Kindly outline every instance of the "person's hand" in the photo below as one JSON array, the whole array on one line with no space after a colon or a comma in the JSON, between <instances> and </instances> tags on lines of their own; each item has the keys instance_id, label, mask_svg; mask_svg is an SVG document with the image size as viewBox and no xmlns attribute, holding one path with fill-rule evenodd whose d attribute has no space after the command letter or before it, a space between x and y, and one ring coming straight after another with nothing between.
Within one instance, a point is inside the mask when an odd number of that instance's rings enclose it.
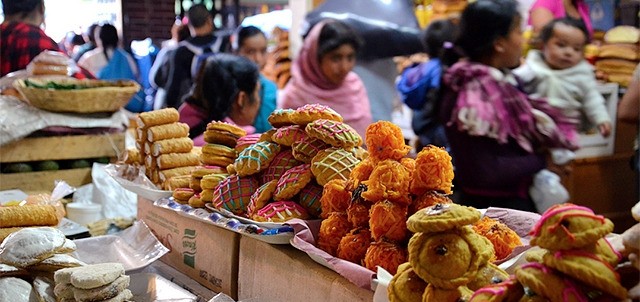
<instances>
[{"instance_id":1,"label":"person's hand","mask_svg":"<svg viewBox=\"0 0 640 302\"><path fill-rule=\"evenodd\" d=\"M603 137L608 137L611 133L611 123L609 122L605 122L598 125L598 129L600 133Z\"/></svg>"}]
</instances>

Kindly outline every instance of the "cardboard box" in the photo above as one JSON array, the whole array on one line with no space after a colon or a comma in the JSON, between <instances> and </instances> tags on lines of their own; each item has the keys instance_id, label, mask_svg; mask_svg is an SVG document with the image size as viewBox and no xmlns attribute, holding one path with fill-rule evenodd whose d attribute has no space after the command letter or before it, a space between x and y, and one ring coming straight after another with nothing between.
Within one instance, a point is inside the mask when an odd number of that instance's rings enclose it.
<instances>
[{"instance_id":1,"label":"cardboard box","mask_svg":"<svg viewBox=\"0 0 640 302\"><path fill-rule=\"evenodd\" d=\"M160 260L190 277L199 283L215 292L223 292L236 300L238 295L238 254L240 234L212 225L179 215L174 211L154 206L151 200L138 197L138 219L143 220L157 237L171 251L164 256Z\"/></svg>"},{"instance_id":2,"label":"cardboard box","mask_svg":"<svg viewBox=\"0 0 640 302\"><path fill-rule=\"evenodd\" d=\"M360 288L335 272L313 261L307 254L288 245L272 245L243 235L240 241L240 249L238 279L238 301L259 301L263 302L274 301L330 301L334 302L341 301L372 301L374 292L370 290Z\"/></svg>"}]
</instances>

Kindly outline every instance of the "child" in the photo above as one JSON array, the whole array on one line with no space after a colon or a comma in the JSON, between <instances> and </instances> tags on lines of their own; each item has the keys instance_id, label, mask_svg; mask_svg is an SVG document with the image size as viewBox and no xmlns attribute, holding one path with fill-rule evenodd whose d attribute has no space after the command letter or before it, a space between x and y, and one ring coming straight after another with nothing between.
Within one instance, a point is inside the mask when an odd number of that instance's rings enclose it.
<instances>
[{"instance_id":1,"label":"child","mask_svg":"<svg viewBox=\"0 0 640 302\"><path fill-rule=\"evenodd\" d=\"M583 55L585 46L588 41L588 32L581 21L569 18L554 19L542 29L540 36L543 46L542 50L532 50L528 53L525 64L514 71L523 81L525 91L535 98L543 97L547 98L550 105L562 110L563 114L568 117L578 130L589 130L581 126L583 113L591 125L596 125L601 135L607 138L611 131L611 119L608 114L603 96L597 91L595 77L592 66L584 59Z\"/></svg>"},{"instance_id":2,"label":"child","mask_svg":"<svg viewBox=\"0 0 640 302\"><path fill-rule=\"evenodd\" d=\"M413 110L412 127L419 139L416 149L418 151L430 144L448 148L448 144L443 127L437 119L436 109L442 71L441 60L443 49L451 46L455 36L456 26L449 20L436 20L431 23L424 32L424 41L429 60L416 66L405 69L397 85L397 89L400 93L404 103Z\"/></svg>"},{"instance_id":3,"label":"child","mask_svg":"<svg viewBox=\"0 0 640 302\"><path fill-rule=\"evenodd\" d=\"M449 67L442 78L442 97L439 115L442 120L456 166L457 189L460 193L460 203L480 208L503 207L535 212L536 208L528 192L534 175L546 167L544 148L557 147L575 149L575 133L559 111L548 105L544 99L532 99L517 88L517 80L509 70L520 63L523 40L516 0L478 0L469 4L461 14L460 31L454 50L462 52L466 58Z\"/></svg>"}]
</instances>

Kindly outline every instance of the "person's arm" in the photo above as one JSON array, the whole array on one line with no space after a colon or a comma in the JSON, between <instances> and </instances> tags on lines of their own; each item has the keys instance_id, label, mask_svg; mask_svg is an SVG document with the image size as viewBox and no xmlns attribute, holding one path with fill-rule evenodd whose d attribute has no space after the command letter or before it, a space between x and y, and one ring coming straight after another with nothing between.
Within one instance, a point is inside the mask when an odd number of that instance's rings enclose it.
<instances>
[{"instance_id":1,"label":"person's arm","mask_svg":"<svg viewBox=\"0 0 640 302\"><path fill-rule=\"evenodd\" d=\"M618 105L617 117L621 122L636 123L639 121L640 115L640 77L635 77L631 82L621 100Z\"/></svg>"}]
</instances>

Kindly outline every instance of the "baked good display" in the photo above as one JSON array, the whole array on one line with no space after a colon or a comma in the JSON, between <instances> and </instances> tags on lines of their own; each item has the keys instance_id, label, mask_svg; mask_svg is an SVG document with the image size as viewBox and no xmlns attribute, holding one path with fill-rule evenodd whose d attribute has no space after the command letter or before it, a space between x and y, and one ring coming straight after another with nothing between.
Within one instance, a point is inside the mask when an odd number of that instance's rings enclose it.
<instances>
[{"instance_id":1,"label":"baked good display","mask_svg":"<svg viewBox=\"0 0 640 302\"><path fill-rule=\"evenodd\" d=\"M401 302L422 301L422 297L428 284L426 282L416 275L411 266L407 261L399 266L397 272L392 279L387 287L387 291L390 302Z\"/></svg>"},{"instance_id":2,"label":"baked good display","mask_svg":"<svg viewBox=\"0 0 640 302\"><path fill-rule=\"evenodd\" d=\"M414 196L409 207L409 214L411 215L422 209L432 206L436 204L448 204L453 202L447 195L433 190L432 190L418 196Z\"/></svg>"},{"instance_id":3,"label":"baked good display","mask_svg":"<svg viewBox=\"0 0 640 302\"><path fill-rule=\"evenodd\" d=\"M136 117L136 122L138 129L148 128L153 126L167 124L171 124L179 121L180 116L178 111L174 108L169 107L163 109L140 113Z\"/></svg>"},{"instance_id":4,"label":"baked good display","mask_svg":"<svg viewBox=\"0 0 640 302\"><path fill-rule=\"evenodd\" d=\"M353 196L356 198L352 198L351 202L348 206L346 212L348 216L348 220L352 223L353 227L364 227L368 229L370 228L370 213L374 214L371 212L372 204L356 196ZM393 215L390 213L386 213L386 212L383 206L381 209L377 209L375 215L373 215L374 219L387 219L386 214ZM387 224L387 221L383 221L378 224ZM398 206L397 209L401 209ZM404 225L404 219L403 222Z\"/></svg>"},{"instance_id":5,"label":"baked good display","mask_svg":"<svg viewBox=\"0 0 640 302\"><path fill-rule=\"evenodd\" d=\"M371 234L368 228L354 228L341 238L337 250L337 257L357 264L361 264L364 260L367 251L370 245L371 241Z\"/></svg>"},{"instance_id":6,"label":"baked good display","mask_svg":"<svg viewBox=\"0 0 640 302\"><path fill-rule=\"evenodd\" d=\"M401 242L405 240L408 234L406 225L407 210L408 206L386 201L378 202L371 206L370 213L369 223L372 238L376 241L384 240L392 242Z\"/></svg>"},{"instance_id":7,"label":"baked good display","mask_svg":"<svg viewBox=\"0 0 640 302\"><path fill-rule=\"evenodd\" d=\"M336 212L340 212L344 213L348 208L352 197L351 192L345 190L346 181L339 179L333 179L325 184L323 190L322 196L320 200L322 210L321 215L322 218L328 218L331 213Z\"/></svg>"},{"instance_id":8,"label":"baked good display","mask_svg":"<svg viewBox=\"0 0 640 302\"><path fill-rule=\"evenodd\" d=\"M396 272L399 265L407 261L407 249L396 244L383 241L378 241L376 242L372 242L367 250L364 260L364 266L372 271L376 271L378 266L382 267L389 272L395 275Z\"/></svg>"},{"instance_id":9,"label":"baked good display","mask_svg":"<svg viewBox=\"0 0 640 302\"><path fill-rule=\"evenodd\" d=\"M306 209L312 218L319 218L322 211L321 198L323 190L323 187L319 186L315 182L311 181L300 191L299 196L299 204Z\"/></svg>"},{"instance_id":10,"label":"baked good display","mask_svg":"<svg viewBox=\"0 0 640 302\"><path fill-rule=\"evenodd\" d=\"M440 232L449 230L475 223L477 221L481 218L480 212L474 208L456 204L454 203L449 203L447 204L436 204L430 207L425 208L415 213L407 221L407 225L408 229L415 233L426 232Z\"/></svg>"},{"instance_id":11,"label":"baked good display","mask_svg":"<svg viewBox=\"0 0 640 302\"><path fill-rule=\"evenodd\" d=\"M0 228L20 227L31 226L54 226L58 224L59 220L56 214L56 208L52 205L26 205L22 206L12 206L0 207Z\"/></svg>"},{"instance_id":12,"label":"baked good display","mask_svg":"<svg viewBox=\"0 0 640 302\"><path fill-rule=\"evenodd\" d=\"M292 126L287 126L279 128L276 131L272 136L272 141L280 145L290 147L296 142L305 138L308 136L304 129L298 125L290 125Z\"/></svg>"},{"instance_id":13,"label":"baked good display","mask_svg":"<svg viewBox=\"0 0 640 302\"><path fill-rule=\"evenodd\" d=\"M487 262L485 265L479 268L477 273L474 277L470 282L466 284L466 287L474 291L483 287L493 284L502 282L508 280L510 276L507 272L491 262Z\"/></svg>"},{"instance_id":14,"label":"baked good display","mask_svg":"<svg viewBox=\"0 0 640 302\"><path fill-rule=\"evenodd\" d=\"M452 158L444 148L436 147L431 145L424 148L418 154L415 162L416 166L411 178L410 191L412 194L419 195L431 190L439 191L448 194L452 194L452 182L454 175L452 162Z\"/></svg>"},{"instance_id":15,"label":"baked good display","mask_svg":"<svg viewBox=\"0 0 640 302\"><path fill-rule=\"evenodd\" d=\"M295 111L296 110L290 109L276 109L270 114L268 118L268 122L274 127L277 128L295 124L293 121L293 115Z\"/></svg>"},{"instance_id":16,"label":"baked good display","mask_svg":"<svg viewBox=\"0 0 640 302\"><path fill-rule=\"evenodd\" d=\"M497 260L502 260L509 256L516 247L522 245L521 240L517 233L504 224L485 215L483 218L473 224L472 227L475 232L487 238L493 245Z\"/></svg>"},{"instance_id":17,"label":"baked good display","mask_svg":"<svg viewBox=\"0 0 640 302\"><path fill-rule=\"evenodd\" d=\"M321 151L332 146L319 139L309 136L305 136L291 145L292 149L292 154L294 158L302 162L307 163L311 163L312 159L316 155Z\"/></svg>"},{"instance_id":18,"label":"baked good display","mask_svg":"<svg viewBox=\"0 0 640 302\"><path fill-rule=\"evenodd\" d=\"M55 283L54 292L58 300L93 301L126 301L134 297L128 288L130 283L130 277L124 274L124 267L119 263L101 263L80 267L57 270L53 277Z\"/></svg>"},{"instance_id":19,"label":"baked good display","mask_svg":"<svg viewBox=\"0 0 640 302\"><path fill-rule=\"evenodd\" d=\"M407 169L400 163L394 160L383 160L378 163L370 174L369 179L363 182L367 187L368 189L362 193L362 197L368 200L375 202L387 199L394 201L407 201L406 206L411 200L407 198L409 191L409 184L411 180L411 175Z\"/></svg>"},{"instance_id":20,"label":"baked good display","mask_svg":"<svg viewBox=\"0 0 640 302\"><path fill-rule=\"evenodd\" d=\"M316 103L314 104L307 104L300 107L296 109L292 115L292 119L295 124L304 126L317 120L325 119L339 122L343 122L343 118L335 111L328 106L322 105Z\"/></svg>"},{"instance_id":21,"label":"baked good display","mask_svg":"<svg viewBox=\"0 0 640 302\"><path fill-rule=\"evenodd\" d=\"M257 142L261 142L265 141L269 142L273 142L272 137L274 133L275 135L276 129L271 129L261 134Z\"/></svg>"},{"instance_id":22,"label":"baked good display","mask_svg":"<svg viewBox=\"0 0 640 302\"><path fill-rule=\"evenodd\" d=\"M305 130L308 135L321 140L328 144L349 150L362 144L362 139L352 127L344 123L332 120L324 119L318 119L306 125Z\"/></svg>"},{"instance_id":23,"label":"baked good display","mask_svg":"<svg viewBox=\"0 0 640 302\"><path fill-rule=\"evenodd\" d=\"M273 180L263 184L251 195L249 203L247 207L247 215L252 218L257 212L269 203L272 199L277 186L278 180Z\"/></svg>"},{"instance_id":24,"label":"baked good display","mask_svg":"<svg viewBox=\"0 0 640 302\"><path fill-rule=\"evenodd\" d=\"M273 159L268 166L263 172L261 176L261 182L264 183L268 182L272 180L277 180L281 177L283 173L292 168L303 163L294 158L290 149L286 149L280 151Z\"/></svg>"},{"instance_id":25,"label":"baked good display","mask_svg":"<svg viewBox=\"0 0 640 302\"><path fill-rule=\"evenodd\" d=\"M237 155L237 151L233 148L224 145L208 143L201 147L202 152L200 158L203 164L207 165L225 167L233 163L236 159Z\"/></svg>"},{"instance_id":26,"label":"baked good display","mask_svg":"<svg viewBox=\"0 0 640 302\"><path fill-rule=\"evenodd\" d=\"M423 301L467 301L473 295L473 291L465 286L461 286L451 289L446 289L437 287L433 284L429 284L425 290L423 297Z\"/></svg>"},{"instance_id":27,"label":"baked good display","mask_svg":"<svg viewBox=\"0 0 640 302\"><path fill-rule=\"evenodd\" d=\"M496 302L519 301L524 301L524 289L520 283L515 278L515 276L511 276L510 278L502 282L485 286L479 289L475 290L474 294L470 297L469 302Z\"/></svg>"},{"instance_id":28,"label":"baked good display","mask_svg":"<svg viewBox=\"0 0 640 302\"><path fill-rule=\"evenodd\" d=\"M50 227L32 227L21 229L9 235L0 245L0 262L14 266L19 268L23 268L40 262L50 257L63 247L66 239L64 234L56 228Z\"/></svg>"},{"instance_id":29,"label":"baked good display","mask_svg":"<svg viewBox=\"0 0 640 302\"><path fill-rule=\"evenodd\" d=\"M326 219L322 220L317 241L317 246L324 251L333 256L337 255L337 250L343 236L347 234L352 228L351 224L348 220L347 214L342 212L333 212L328 215Z\"/></svg>"},{"instance_id":30,"label":"baked good display","mask_svg":"<svg viewBox=\"0 0 640 302\"><path fill-rule=\"evenodd\" d=\"M242 152L245 148L259 141L262 135L263 134L256 133L252 134L248 134L244 136L239 138L236 145L234 149L238 153Z\"/></svg>"}]
</instances>

